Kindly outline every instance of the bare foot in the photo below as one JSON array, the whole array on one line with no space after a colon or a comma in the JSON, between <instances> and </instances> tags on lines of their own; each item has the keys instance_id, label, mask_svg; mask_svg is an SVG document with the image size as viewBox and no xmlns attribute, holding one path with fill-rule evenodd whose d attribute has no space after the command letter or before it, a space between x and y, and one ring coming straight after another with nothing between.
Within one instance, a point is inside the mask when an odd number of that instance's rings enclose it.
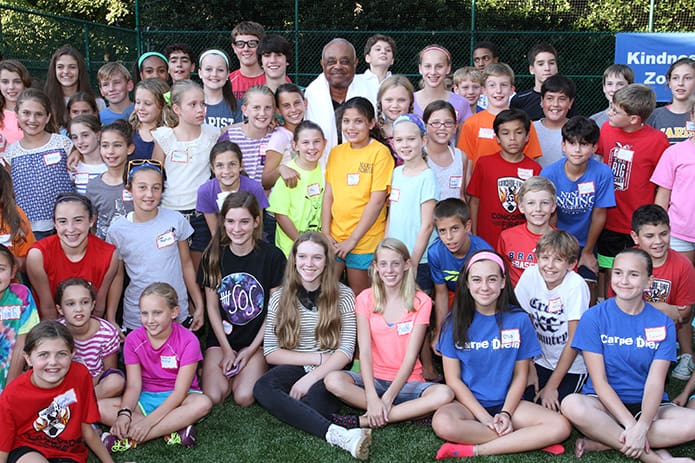
<instances>
[{"instance_id":1,"label":"bare foot","mask_svg":"<svg viewBox=\"0 0 695 463\"><path fill-rule=\"evenodd\" d=\"M584 437L585 438L578 438L575 443L575 449L574 453L577 458L581 458L584 454L586 452L601 451L610 450L610 447L606 445L588 438Z\"/></svg>"},{"instance_id":2,"label":"bare foot","mask_svg":"<svg viewBox=\"0 0 695 463\"><path fill-rule=\"evenodd\" d=\"M685 457L673 457L667 450L663 449L653 450L654 453L660 457L663 461L671 463L691 463L695 461L691 458Z\"/></svg>"}]
</instances>

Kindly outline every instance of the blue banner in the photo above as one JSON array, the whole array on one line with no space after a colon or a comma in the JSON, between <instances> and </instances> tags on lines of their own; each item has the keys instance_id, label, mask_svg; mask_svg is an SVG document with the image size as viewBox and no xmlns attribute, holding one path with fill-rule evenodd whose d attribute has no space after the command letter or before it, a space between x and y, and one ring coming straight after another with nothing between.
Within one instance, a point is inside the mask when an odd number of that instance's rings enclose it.
<instances>
[{"instance_id":1,"label":"blue banner","mask_svg":"<svg viewBox=\"0 0 695 463\"><path fill-rule=\"evenodd\" d=\"M642 83L650 86L656 93L657 101L664 102L671 102L671 92L667 85L665 74L671 64L681 58L687 57L695 59L695 33L617 33L615 47L615 63L629 65L635 73L635 83Z\"/></svg>"}]
</instances>

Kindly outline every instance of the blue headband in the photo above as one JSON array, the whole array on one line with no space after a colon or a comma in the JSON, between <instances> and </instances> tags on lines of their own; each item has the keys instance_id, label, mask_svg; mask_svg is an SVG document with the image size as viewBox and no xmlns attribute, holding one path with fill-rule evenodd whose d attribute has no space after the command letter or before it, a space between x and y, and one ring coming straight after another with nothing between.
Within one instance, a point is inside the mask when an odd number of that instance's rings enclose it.
<instances>
[{"instance_id":1,"label":"blue headband","mask_svg":"<svg viewBox=\"0 0 695 463\"><path fill-rule=\"evenodd\" d=\"M421 118L414 114L407 113L409 114L404 114L397 117L397 118L393 123L393 127L400 123L405 122L410 122L416 125L419 129L422 135L426 135L426 128L424 123Z\"/></svg>"},{"instance_id":2,"label":"blue headband","mask_svg":"<svg viewBox=\"0 0 695 463\"><path fill-rule=\"evenodd\" d=\"M162 174L162 169L156 165L154 164L148 163L145 163L138 165L131 167L131 168L128 173L128 183L130 183L135 172L136 172L143 169L150 169L154 170L159 173Z\"/></svg>"},{"instance_id":3,"label":"blue headband","mask_svg":"<svg viewBox=\"0 0 695 463\"><path fill-rule=\"evenodd\" d=\"M162 54L158 52L145 52L138 60L138 70L140 70L144 61L145 60L150 57L155 56L161 59L168 65L168 59Z\"/></svg>"}]
</instances>

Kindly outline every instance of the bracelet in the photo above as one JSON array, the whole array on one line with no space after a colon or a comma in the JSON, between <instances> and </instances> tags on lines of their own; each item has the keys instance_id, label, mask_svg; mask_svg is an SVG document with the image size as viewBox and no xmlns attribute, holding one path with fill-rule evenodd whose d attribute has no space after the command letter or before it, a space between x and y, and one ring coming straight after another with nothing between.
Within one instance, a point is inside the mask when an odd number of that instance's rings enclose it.
<instances>
[{"instance_id":1,"label":"bracelet","mask_svg":"<svg viewBox=\"0 0 695 463\"><path fill-rule=\"evenodd\" d=\"M117 416L126 415L132 418L132 412L130 409L126 408L122 408L117 412Z\"/></svg>"},{"instance_id":2,"label":"bracelet","mask_svg":"<svg viewBox=\"0 0 695 463\"><path fill-rule=\"evenodd\" d=\"M505 410L501 410L499 413L500 414L506 414L509 418L511 421L512 417L511 413Z\"/></svg>"},{"instance_id":3,"label":"bracelet","mask_svg":"<svg viewBox=\"0 0 695 463\"><path fill-rule=\"evenodd\" d=\"M318 365L318 366L322 365L323 359L323 355L324 354L320 353L320 361Z\"/></svg>"}]
</instances>

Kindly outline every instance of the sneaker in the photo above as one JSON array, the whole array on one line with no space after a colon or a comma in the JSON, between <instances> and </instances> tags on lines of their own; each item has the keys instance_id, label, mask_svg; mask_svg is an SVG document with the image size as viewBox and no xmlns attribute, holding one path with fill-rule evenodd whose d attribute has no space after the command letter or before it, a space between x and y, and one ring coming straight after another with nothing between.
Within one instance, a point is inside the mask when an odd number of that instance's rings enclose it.
<instances>
[{"instance_id":1,"label":"sneaker","mask_svg":"<svg viewBox=\"0 0 695 463\"><path fill-rule=\"evenodd\" d=\"M687 381L690 377L695 367L691 354L683 354L679 357L677 366L673 370L671 374L672 377L683 381Z\"/></svg>"},{"instance_id":2,"label":"sneaker","mask_svg":"<svg viewBox=\"0 0 695 463\"><path fill-rule=\"evenodd\" d=\"M352 429L360 427L359 424L359 417L355 415L345 415L331 414L331 421L332 423L347 429Z\"/></svg>"},{"instance_id":3,"label":"sneaker","mask_svg":"<svg viewBox=\"0 0 695 463\"><path fill-rule=\"evenodd\" d=\"M108 432L104 432L101 437L102 442L109 452L113 453L120 452L124 452L132 448L136 448L137 444L135 441L128 439L118 439L118 437Z\"/></svg>"},{"instance_id":4,"label":"sneaker","mask_svg":"<svg viewBox=\"0 0 695 463\"><path fill-rule=\"evenodd\" d=\"M164 437L166 444L170 446L177 445L182 445L183 447L190 448L194 447L196 444L196 431L192 424L185 428Z\"/></svg>"},{"instance_id":5,"label":"sneaker","mask_svg":"<svg viewBox=\"0 0 695 463\"><path fill-rule=\"evenodd\" d=\"M359 460L364 460L368 459L369 453L369 449L372 439L372 430L369 428L362 428L348 429L335 425L330 425L326 435L326 439L331 446L336 446L347 451L355 458Z\"/></svg>"}]
</instances>

